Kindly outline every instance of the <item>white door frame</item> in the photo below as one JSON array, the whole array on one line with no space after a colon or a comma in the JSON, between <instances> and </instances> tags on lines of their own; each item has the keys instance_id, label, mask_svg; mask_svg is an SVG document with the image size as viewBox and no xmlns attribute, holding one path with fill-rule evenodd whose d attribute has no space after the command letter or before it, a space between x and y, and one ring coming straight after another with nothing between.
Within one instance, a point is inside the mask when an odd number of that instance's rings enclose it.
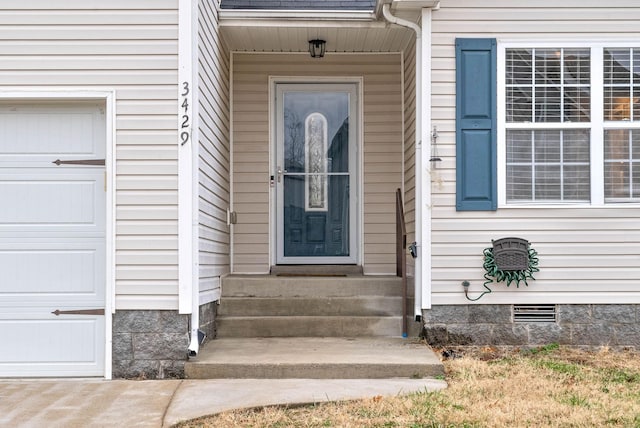
<instances>
[{"instance_id":1,"label":"white door frame","mask_svg":"<svg viewBox=\"0 0 640 428\"><path fill-rule=\"evenodd\" d=\"M269 91L270 107L270 167L272 176L270 202L270 259L271 265L279 264L361 264L362 260L363 238L362 215L363 174L362 161L363 128L362 123L362 78L346 77L270 77ZM282 94L283 89L297 87L303 90L314 90L321 84L329 88L349 91L354 99L350 99L350 109L355 119L350 137L350 153L349 166L351 175L349 196L350 200L350 239L349 243L350 255L343 257L284 257L282 229L278 226L283 222L282 210L277 208L283 206L283 195L278 191L277 174L279 165L283 165L283 158L279 159L278 138L282 131L280 121L276 118L281 117L280 105L277 101L277 97Z\"/></svg>"},{"instance_id":2,"label":"white door frame","mask_svg":"<svg viewBox=\"0 0 640 428\"><path fill-rule=\"evenodd\" d=\"M50 88L42 87L37 89L17 87L0 88L0 101L12 100L21 101L86 101L93 100L105 102L105 174L105 203L106 209L105 252L106 256L105 265L105 327L104 338L105 342L104 369L104 378L108 380L112 378L112 321L115 310L115 202L114 194L115 190L115 142L116 116L115 105L116 95L115 90L105 90L103 88L55 87Z\"/></svg>"}]
</instances>

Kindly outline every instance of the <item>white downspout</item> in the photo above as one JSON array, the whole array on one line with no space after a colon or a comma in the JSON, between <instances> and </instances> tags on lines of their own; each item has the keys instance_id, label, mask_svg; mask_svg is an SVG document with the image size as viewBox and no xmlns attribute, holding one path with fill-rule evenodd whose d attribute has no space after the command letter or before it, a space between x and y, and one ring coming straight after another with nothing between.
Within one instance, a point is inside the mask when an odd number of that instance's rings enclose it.
<instances>
[{"instance_id":1,"label":"white downspout","mask_svg":"<svg viewBox=\"0 0 640 428\"><path fill-rule=\"evenodd\" d=\"M418 25L412 22L396 17L391 14L389 4L384 4L382 10L383 16L388 22L408 28L412 29L416 34L415 59L416 66L415 113L416 117L415 126L415 234L418 250L416 259L414 276L415 286L415 320L421 319L422 313L422 289L423 265L422 260L425 256L422 241L422 207L424 202L422 195L422 172L423 168L422 155L422 76L423 72L422 68L422 28Z\"/></svg>"}]
</instances>

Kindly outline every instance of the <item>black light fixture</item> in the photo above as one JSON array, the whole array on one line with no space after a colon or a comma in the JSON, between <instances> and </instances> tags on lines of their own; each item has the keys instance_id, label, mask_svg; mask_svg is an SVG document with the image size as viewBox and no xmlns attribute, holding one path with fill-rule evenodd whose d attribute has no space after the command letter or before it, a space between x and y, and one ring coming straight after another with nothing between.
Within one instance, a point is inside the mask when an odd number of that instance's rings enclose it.
<instances>
[{"instance_id":1,"label":"black light fixture","mask_svg":"<svg viewBox=\"0 0 640 428\"><path fill-rule=\"evenodd\" d=\"M309 52L312 58L320 58L324 57L325 52L326 42L327 41L319 39L315 39L313 40L309 40Z\"/></svg>"}]
</instances>

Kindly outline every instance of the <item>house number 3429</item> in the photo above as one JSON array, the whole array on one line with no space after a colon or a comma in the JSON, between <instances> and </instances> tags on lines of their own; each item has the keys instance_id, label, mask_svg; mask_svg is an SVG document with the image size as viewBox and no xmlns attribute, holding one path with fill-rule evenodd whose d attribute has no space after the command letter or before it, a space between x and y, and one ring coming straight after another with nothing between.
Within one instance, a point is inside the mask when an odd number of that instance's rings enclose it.
<instances>
[{"instance_id":1,"label":"house number 3429","mask_svg":"<svg viewBox=\"0 0 640 428\"><path fill-rule=\"evenodd\" d=\"M190 112L189 95L191 90L190 87L190 83L185 81L186 82L182 82L182 90L180 94L181 98L181 109L180 130L179 128L180 136L180 140L181 146L185 144L189 141L190 137L189 129L191 125L190 120Z\"/></svg>"}]
</instances>

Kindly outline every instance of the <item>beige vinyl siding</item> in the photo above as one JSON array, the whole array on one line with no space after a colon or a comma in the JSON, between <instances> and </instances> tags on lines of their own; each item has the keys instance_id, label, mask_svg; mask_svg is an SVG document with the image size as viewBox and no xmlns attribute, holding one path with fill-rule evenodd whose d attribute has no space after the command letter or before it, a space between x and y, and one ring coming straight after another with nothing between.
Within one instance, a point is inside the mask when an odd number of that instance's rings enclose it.
<instances>
[{"instance_id":1,"label":"beige vinyl siding","mask_svg":"<svg viewBox=\"0 0 640 428\"><path fill-rule=\"evenodd\" d=\"M200 0L198 5L199 13L198 52L199 100L199 119L198 123L199 143L199 243L199 287L201 304L216 300L220 297L220 276L230 271L230 236L227 221L227 211L230 197L229 100L229 56L220 38L218 26L218 5L210 1Z\"/></svg>"},{"instance_id":2,"label":"beige vinyl siding","mask_svg":"<svg viewBox=\"0 0 640 428\"><path fill-rule=\"evenodd\" d=\"M18 2L3 1L0 7L0 87L4 90L27 88L37 90L87 88L116 91L115 169L116 173L116 273L116 309L178 309L177 232L177 134L177 0L119 0L107 1L67 0L63 1L25 0Z\"/></svg>"},{"instance_id":3,"label":"beige vinyl siding","mask_svg":"<svg viewBox=\"0 0 640 428\"><path fill-rule=\"evenodd\" d=\"M640 40L640 3L630 0L615 1L573 0L559 2L550 0L531 2L504 0L448 0L441 3L441 9L433 13L433 124L438 127L440 156L444 159L436 175L442 184L433 183L433 304L466 304L460 283L464 280L472 282L471 297L478 295L484 281L482 250L491 246L491 240L509 236L517 236L529 240L540 255L540 271L528 287L502 284L492 284L493 293L477 303L628 303L640 301L640 294L637 285L640 281L640 224L637 208L616 205L588 208L500 208L495 212L455 212L455 56L454 41L456 37L494 37L500 40L528 40L534 45L536 41L557 40L587 41L612 39Z\"/></svg>"},{"instance_id":4,"label":"beige vinyl siding","mask_svg":"<svg viewBox=\"0 0 640 428\"><path fill-rule=\"evenodd\" d=\"M320 60L310 58L307 54L237 54L233 55L233 151L234 209L238 215L238 222L234 227L234 271L245 273L268 272L270 265L270 230L269 225L270 193L269 180L270 170L269 83L269 76L317 76L364 77L363 98L364 141L363 145L364 179L364 271L369 274L395 273L395 191L402 184L402 137L401 54L329 54Z\"/></svg>"}]
</instances>

